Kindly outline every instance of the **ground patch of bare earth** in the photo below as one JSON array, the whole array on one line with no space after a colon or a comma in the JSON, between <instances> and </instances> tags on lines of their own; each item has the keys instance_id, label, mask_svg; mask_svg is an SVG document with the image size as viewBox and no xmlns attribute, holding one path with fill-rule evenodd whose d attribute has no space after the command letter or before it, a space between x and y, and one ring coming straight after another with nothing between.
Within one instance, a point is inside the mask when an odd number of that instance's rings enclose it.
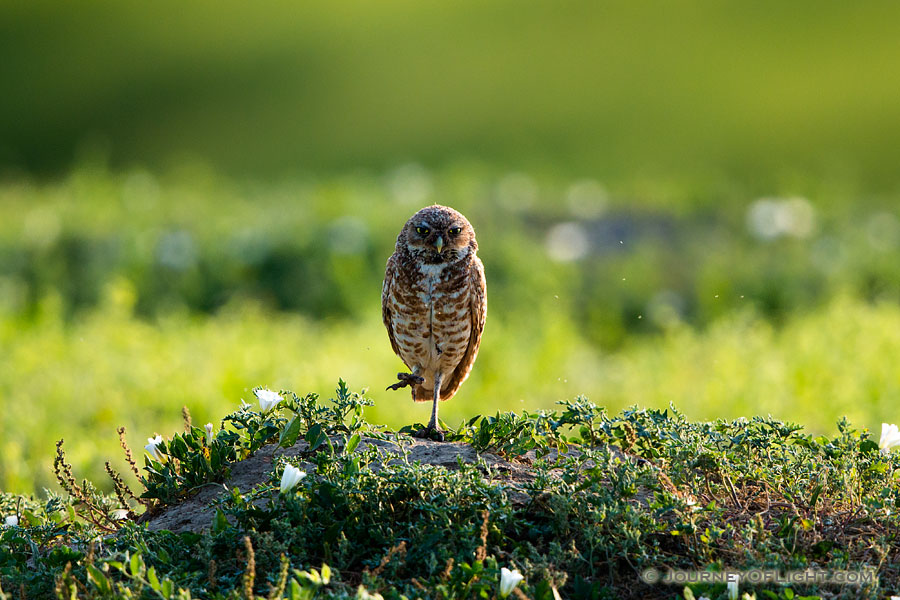
<instances>
[{"instance_id":1,"label":"ground patch of bare earth","mask_svg":"<svg viewBox=\"0 0 900 600\"><path fill-rule=\"evenodd\" d=\"M489 452L478 453L470 444L403 438L402 449L395 439L379 439L364 437L354 452L360 452L373 445L385 458L385 462L404 460L414 463L427 464L449 469L459 469L459 462L471 464L481 461L490 469L485 469L485 475L492 483L509 485L510 500L516 503L528 502L528 497L520 487L535 477L532 465L535 455L534 451L513 460L508 460ZM279 456L295 457L300 456L309 448L306 442L300 442L289 448L283 449L274 444L264 447L247 459L232 465L230 477L223 483L212 483L202 487L196 494L179 503L160 508L144 518L150 530L190 531L199 532L210 528L216 509L216 501L223 495L230 494L230 490L235 488L245 492L268 480L273 463ZM610 448L620 460L635 460L614 448ZM311 475L315 467L311 464L304 464Z\"/></svg>"}]
</instances>

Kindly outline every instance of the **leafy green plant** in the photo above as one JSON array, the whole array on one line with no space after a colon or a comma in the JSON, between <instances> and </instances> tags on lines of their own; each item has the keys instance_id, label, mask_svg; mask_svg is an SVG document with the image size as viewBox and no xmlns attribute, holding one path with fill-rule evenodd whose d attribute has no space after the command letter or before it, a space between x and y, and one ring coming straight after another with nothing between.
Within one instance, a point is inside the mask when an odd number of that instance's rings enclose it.
<instances>
[{"instance_id":1,"label":"leafy green plant","mask_svg":"<svg viewBox=\"0 0 900 600\"><path fill-rule=\"evenodd\" d=\"M364 397L358 393L350 391L345 381L340 379L336 391L336 395L329 405L322 405L317 402L318 398L317 394L309 394L301 398L292 393L284 407L295 414L280 434L279 444L285 447L292 446L300 435L304 434L312 452L324 443L329 443L328 436L340 435L346 440L348 435L352 435L364 429L372 429L363 418L363 408L374 404L372 400Z\"/></svg>"},{"instance_id":2,"label":"leafy green plant","mask_svg":"<svg viewBox=\"0 0 900 600\"><path fill-rule=\"evenodd\" d=\"M291 447L302 437L308 444L306 451L309 455L325 445L333 450L332 436L341 436L342 445L351 451L359 441L358 431L371 427L363 418L363 407L372 405L372 401L355 392L351 392L344 381L340 379L334 397L328 404L318 403L318 395L310 394L300 397L290 392L282 392L276 406L268 410L254 410L251 405L243 403L239 410L223 418L223 427L213 436L196 427L190 427L186 433L176 433L169 441L161 440L145 458L147 476L141 479L146 489L142 497L159 499L168 503L192 493L200 486L212 482L222 482L228 476L230 464L248 457L267 444L276 442L283 447Z\"/></svg>"},{"instance_id":3,"label":"leafy green plant","mask_svg":"<svg viewBox=\"0 0 900 600\"><path fill-rule=\"evenodd\" d=\"M236 431L221 430L211 441L207 441L205 431L193 426L188 432L175 434L169 441L163 441L157 446L158 459L150 455L145 456L147 476L141 480L145 487L144 498L156 498L166 502L171 502L193 491L199 486L214 481L219 482L229 475L229 464L246 457L248 453L241 442L244 438ZM245 420L240 416L231 416L226 418L240 426L249 425L249 419ZM256 432L271 425L254 429L249 438L250 448L254 440L260 437Z\"/></svg>"},{"instance_id":4,"label":"leafy green plant","mask_svg":"<svg viewBox=\"0 0 900 600\"><path fill-rule=\"evenodd\" d=\"M877 597L900 586L900 572L884 558L900 550L894 531L899 526L900 490L896 457L881 451L868 432L841 420L835 437L812 436L797 425L768 418L692 422L677 410L631 409L613 416L581 397L560 403L559 410L473 418L447 434L455 441L494 455L446 467L412 461L405 434L384 433L365 422L362 411L370 402L340 382L332 403L284 392L277 407L261 412L246 405L222 421L227 425L210 440L195 427L156 446L162 461L148 460L145 480L157 486L157 501L174 509L204 477L224 477L229 463L262 448L301 442L300 453L280 454L249 490L232 487L217 500L209 529L201 532L153 531L132 521L100 518L102 508L122 503L81 482L75 495L45 502L0 494L0 512L17 514L19 525L0 528L0 587L7 593L22 587L27 595L90 598L142 597L166 599L336 598L491 597L498 594L503 568L521 572L520 592L533 599L622 597L677 596L678 588L660 589L640 581L644 570L714 571L760 569L781 572L813 569L873 574L859 586L739 584L755 598ZM700 582L680 590L683 597L726 598L725 584ZM228 461L215 473L202 460L216 443ZM289 485L280 485L287 468L298 470ZM508 474L498 458L504 455L518 471Z\"/></svg>"}]
</instances>

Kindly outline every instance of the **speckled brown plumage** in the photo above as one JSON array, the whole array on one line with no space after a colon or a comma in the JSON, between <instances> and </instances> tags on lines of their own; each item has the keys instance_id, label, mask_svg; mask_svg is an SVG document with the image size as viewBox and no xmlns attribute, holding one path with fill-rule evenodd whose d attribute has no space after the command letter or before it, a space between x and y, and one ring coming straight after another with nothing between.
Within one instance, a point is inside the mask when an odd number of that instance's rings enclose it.
<instances>
[{"instance_id":1,"label":"speckled brown plumage","mask_svg":"<svg viewBox=\"0 0 900 600\"><path fill-rule=\"evenodd\" d=\"M437 401L450 399L470 373L479 348L487 311L486 286L482 264L476 253L478 248L473 228L463 215L449 207L435 205L424 208L411 217L399 234L394 253L388 260L382 294L383 319L394 351L411 371L411 375L399 374L400 383L393 385L393 390L410 384L414 401L434 401L429 429L437 432Z\"/></svg>"}]
</instances>

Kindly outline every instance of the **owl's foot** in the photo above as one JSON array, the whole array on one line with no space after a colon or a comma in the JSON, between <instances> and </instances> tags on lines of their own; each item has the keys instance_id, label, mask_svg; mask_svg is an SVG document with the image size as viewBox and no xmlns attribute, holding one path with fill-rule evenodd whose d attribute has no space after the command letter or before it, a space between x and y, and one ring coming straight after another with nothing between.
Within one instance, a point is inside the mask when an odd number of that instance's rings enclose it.
<instances>
[{"instance_id":1,"label":"owl's foot","mask_svg":"<svg viewBox=\"0 0 900 600\"><path fill-rule=\"evenodd\" d=\"M386 390L398 390L404 387L418 385L424 383L424 378L420 376L410 373L401 373L403 372L397 374L398 382L387 387Z\"/></svg>"},{"instance_id":2,"label":"owl's foot","mask_svg":"<svg viewBox=\"0 0 900 600\"><path fill-rule=\"evenodd\" d=\"M427 439L438 442L443 442L445 438L444 432L437 427L429 426L414 433L412 437L423 439Z\"/></svg>"}]
</instances>

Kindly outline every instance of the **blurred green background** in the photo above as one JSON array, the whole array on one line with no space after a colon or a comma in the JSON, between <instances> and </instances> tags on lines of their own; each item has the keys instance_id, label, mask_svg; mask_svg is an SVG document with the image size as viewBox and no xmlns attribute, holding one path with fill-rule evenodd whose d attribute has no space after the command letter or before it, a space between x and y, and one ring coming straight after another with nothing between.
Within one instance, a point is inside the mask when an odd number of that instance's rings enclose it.
<instances>
[{"instance_id":1,"label":"blurred green background","mask_svg":"<svg viewBox=\"0 0 900 600\"><path fill-rule=\"evenodd\" d=\"M842 414L869 429L895 420L900 387L900 151L900 4L889 2L496 2L260 3L216 2L132 4L41 0L0 6L0 489L26 493L53 485L52 443L63 436L78 474L98 478L108 458L121 467L114 428L125 424L135 450L149 435L178 429L182 404L190 407L196 422L217 421L260 385L328 396L339 376L372 392L370 420L397 427L428 416L404 394L383 391L399 368L379 319L382 271L400 227L416 209L436 201L463 211L476 228L489 286L489 320L474 374L441 414L451 425L480 412L552 408L555 401L581 393L614 411L633 404L665 407L671 402L695 419L773 414L827 433Z\"/></svg>"}]
</instances>

